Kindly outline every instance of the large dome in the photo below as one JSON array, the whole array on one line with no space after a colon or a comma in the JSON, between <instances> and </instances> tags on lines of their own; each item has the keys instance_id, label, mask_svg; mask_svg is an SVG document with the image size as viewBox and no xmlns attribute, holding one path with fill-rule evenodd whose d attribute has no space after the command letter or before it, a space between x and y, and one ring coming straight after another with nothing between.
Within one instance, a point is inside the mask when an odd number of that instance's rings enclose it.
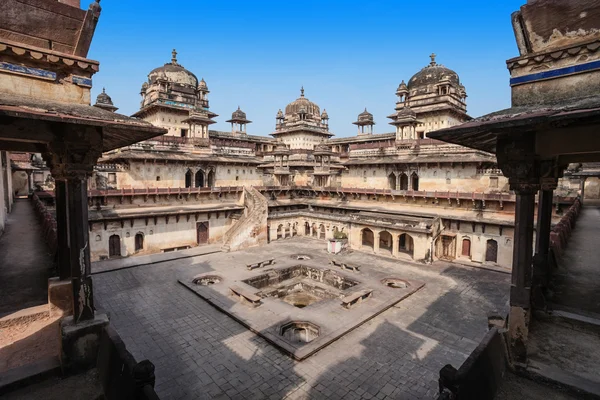
<instances>
[{"instance_id":1,"label":"large dome","mask_svg":"<svg viewBox=\"0 0 600 400\"><path fill-rule=\"evenodd\" d=\"M166 64L151 71L148 76L150 83L154 83L158 79L166 79L172 82L196 88L198 87L198 79L194 74L178 64L176 57L177 52L173 49L173 54L171 62Z\"/></svg>"},{"instance_id":2,"label":"large dome","mask_svg":"<svg viewBox=\"0 0 600 400\"><path fill-rule=\"evenodd\" d=\"M320 117L320 109L318 105L308 100L304 95L304 89L302 88L300 97L286 106L285 111L285 115L292 115L300 113L309 114L315 116L318 120Z\"/></svg>"},{"instance_id":3,"label":"large dome","mask_svg":"<svg viewBox=\"0 0 600 400\"><path fill-rule=\"evenodd\" d=\"M408 88L411 92L415 90L419 93L432 90L434 86L442 81L449 81L450 84L458 87L460 84L459 75L454 71L441 65L436 63L435 59L435 55L431 54L431 63L413 76L408 83Z\"/></svg>"}]
</instances>

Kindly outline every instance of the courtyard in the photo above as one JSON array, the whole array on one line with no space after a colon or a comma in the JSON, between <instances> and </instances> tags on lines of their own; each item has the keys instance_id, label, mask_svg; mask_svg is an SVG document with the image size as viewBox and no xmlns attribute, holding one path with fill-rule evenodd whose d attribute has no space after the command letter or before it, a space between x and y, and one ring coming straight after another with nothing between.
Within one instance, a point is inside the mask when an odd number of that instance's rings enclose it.
<instances>
[{"instance_id":1,"label":"courtyard","mask_svg":"<svg viewBox=\"0 0 600 400\"><path fill-rule=\"evenodd\" d=\"M266 399L318 399L322 398L347 399L371 398L410 399L434 398L438 392L439 369L446 364L461 365L487 332L487 313L506 309L510 276L504 273L440 262L430 265L413 263L356 252L335 257L360 267L360 272L347 271L328 265L322 267L362 282L370 275L400 277L406 281L424 283L423 287L384 310L379 311L302 361L297 361L202 298L183 284L195 276L233 274L239 269L240 279L265 274L268 269L282 268L290 263L303 264L331 258L326 252L324 241L307 238L293 238L238 252L207 254L94 274L95 293L98 309L109 314L112 323L136 359L149 359L156 365L156 391L164 399ZM324 306L329 300L322 300L302 307L286 304L284 299L277 306L304 312ZM274 258L275 265L248 272L245 265ZM267 303L253 309L229 296L229 307L246 311L257 311ZM337 309L340 316L375 303L379 295L375 291L373 297L352 310ZM308 254L313 260L299 262L291 258L295 254Z\"/></svg>"}]
</instances>

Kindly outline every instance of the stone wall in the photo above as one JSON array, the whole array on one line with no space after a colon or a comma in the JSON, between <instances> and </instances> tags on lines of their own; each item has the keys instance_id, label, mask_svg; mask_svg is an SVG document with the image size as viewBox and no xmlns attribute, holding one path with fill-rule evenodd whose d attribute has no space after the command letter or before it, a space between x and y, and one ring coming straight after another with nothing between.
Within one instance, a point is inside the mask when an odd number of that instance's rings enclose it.
<instances>
[{"instance_id":1,"label":"stone wall","mask_svg":"<svg viewBox=\"0 0 600 400\"><path fill-rule=\"evenodd\" d=\"M497 265L507 268L512 268L512 257L514 228L498 224L462 222L456 221L444 220L445 229L443 233L449 233L455 235L451 245L451 252L454 256L446 259L453 259L484 264ZM436 240L436 244L435 259L445 259L444 255L442 245L442 239L441 237ZM469 241L468 245L469 251L463 255L463 248L465 240ZM493 247L496 247L496 254L495 261L493 261ZM496 244L490 242L488 246L488 241L494 241Z\"/></svg>"},{"instance_id":2,"label":"stone wall","mask_svg":"<svg viewBox=\"0 0 600 400\"><path fill-rule=\"evenodd\" d=\"M508 180L499 171L479 169L476 163L452 166L448 164L408 167L404 170L400 170L394 166L377 165L351 166L341 174L341 186L347 188L389 189L393 187L390 182L390 174L394 175L396 190L400 190L400 176L403 172L407 175L408 183L408 190L413 190L411 177L414 172L418 178L418 190L425 191L480 192L508 192Z\"/></svg>"},{"instance_id":3,"label":"stone wall","mask_svg":"<svg viewBox=\"0 0 600 400\"><path fill-rule=\"evenodd\" d=\"M186 188L186 174L189 169L192 173L192 184L195 188L195 175L199 170L204 172L204 187L208 187L208 175L212 170L214 174L214 187L233 186L260 186L264 184L259 171L254 166L242 166L234 164L216 165L212 163L205 166L194 166L182 164L147 163L132 161L129 168L114 172L116 179L116 183L111 183L108 171L96 173L105 178L109 186L120 189L134 188L138 189L145 188Z\"/></svg>"},{"instance_id":4,"label":"stone wall","mask_svg":"<svg viewBox=\"0 0 600 400\"><path fill-rule=\"evenodd\" d=\"M207 221L209 225L209 244L220 243L224 235L231 226L231 220L222 213L210 212L212 213L199 213L198 221L193 215L189 219L184 215L177 221L175 217L170 217L167 224L165 217L158 217L156 225L153 218L148 218L148 225L145 217L133 218L133 226L130 225L131 218L127 218L123 225L119 222L111 222L106 224L106 229L103 222L93 222L90 234L90 248L92 262L109 256L109 237L118 234L121 245L121 256L139 255L156 253L175 248L197 247L197 223ZM143 250L135 252L135 234L143 234Z\"/></svg>"}]
</instances>

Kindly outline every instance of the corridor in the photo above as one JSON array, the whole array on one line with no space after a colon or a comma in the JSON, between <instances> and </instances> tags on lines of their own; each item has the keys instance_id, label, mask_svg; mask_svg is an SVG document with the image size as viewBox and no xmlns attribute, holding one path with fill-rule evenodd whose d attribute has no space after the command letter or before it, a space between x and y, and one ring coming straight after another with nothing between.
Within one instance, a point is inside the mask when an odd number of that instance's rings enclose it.
<instances>
[{"instance_id":1,"label":"corridor","mask_svg":"<svg viewBox=\"0 0 600 400\"><path fill-rule=\"evenodd\" d=\"M559 267L555 273L555 286L554 303L560 306L586 313L600 315L600 272L600 266L598 261L600 257L600 204L586 201L562 258L559 262Z\"/></svg>"},{"instance_id":2,"label":"corridor","mask_svg":"<svg viewBox=\"0 0 600 400\"><path fill-rule=\"evenodd\" d=\"M8 221L5 232L0 238L0 317L22 309L47 303L47 290L48 280L53 261L42 236L41 229L35 214L31 201L27 199L16 199L12 211L8 216Z\"/></svg>"}]
</instances>

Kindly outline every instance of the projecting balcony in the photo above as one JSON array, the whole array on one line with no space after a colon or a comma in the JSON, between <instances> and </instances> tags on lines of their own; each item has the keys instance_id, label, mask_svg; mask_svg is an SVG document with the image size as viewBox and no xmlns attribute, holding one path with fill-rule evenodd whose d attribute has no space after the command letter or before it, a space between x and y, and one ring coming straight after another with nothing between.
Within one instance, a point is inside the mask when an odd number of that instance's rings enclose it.
<instances>
[{"instance_id":1,"label":"projecting balcony","mask_svg":"<svg viewBox=\"0 0 600 400\"><path fill-rule=\"evenodd\" d=\"M330 166L315 166L314 169L314 175L329 175L331 172Z\"/></svg>"},{"instance_id":2,"label":"projecting balcony","mask_svg":"<svg viewBox=\"0 0 600 400\"><path fill-rule=\"evenodd\" d=\"M277 175L289 175L290 173L290 171L289 166L277 166L279 167L274 167L274 174Z\"/></svg>"}]
</instances>

